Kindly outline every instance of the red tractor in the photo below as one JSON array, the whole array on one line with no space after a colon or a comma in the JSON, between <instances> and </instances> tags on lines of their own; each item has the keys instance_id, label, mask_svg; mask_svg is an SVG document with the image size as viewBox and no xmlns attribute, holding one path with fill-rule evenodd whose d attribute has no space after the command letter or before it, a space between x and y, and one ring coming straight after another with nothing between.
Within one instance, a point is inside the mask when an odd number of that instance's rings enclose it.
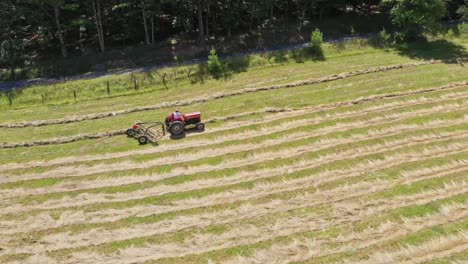
<instances>
[{"instance_id":1,"label":"red tractor","mask_svg":"<svg viewBox=\"0 0 468 264\"><path fill-rule=\"evenodd\" d=\"M176 136L180 135L185 132L187 126L193 126L198 130L203 131L205 127L204 123L201 122L201 113L199 112L194 112L192 113L185 114L178 116L180 117L174 117L174 115L172 114L166 117L165 121L166 127L170 134L174 136Z\"/></svg>"}]
</instances>

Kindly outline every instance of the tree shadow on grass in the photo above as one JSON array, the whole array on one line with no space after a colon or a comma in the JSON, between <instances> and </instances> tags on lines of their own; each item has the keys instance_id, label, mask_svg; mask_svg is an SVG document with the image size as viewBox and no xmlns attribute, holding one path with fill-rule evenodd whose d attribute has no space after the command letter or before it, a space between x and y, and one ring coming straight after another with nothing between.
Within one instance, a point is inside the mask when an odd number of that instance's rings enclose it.
<instances>
[{"instance_id":1,"label":"tree shadow on grass","mask_svg":"<svg viewBox=\"0 0 468 264\"><path fill-rule=\"evenodd\" d=\"M275 63L276 63L280 64L285 63L288 61L287 52L285 51L279 51L277 52L272 52L268 54L268 59Z\"/></svg>"},{"instance_id":2,"label":"tree shadow on grass","mask_svg":"<svg viewBox=\"0 0 468 264\"><path fill-rule=\"evenodd\" d=\"M306 61L325 61L326 59L324 55L323 51L315 52L310 48L302 48L300 49L296 49L291 51L291 58L297 63L303 63Z\"/></svg>"},{"instance_id":3,"label":"tree shadow on grass","mask_svg":"<svg viewBox=\"0 0 468 264\"><path fill-rule=\"evenodd\" d=\"M235 74L242 73L240 72L245 72L249 69L250 63L250 56L236 56L225 61L225 63L223 67L223 75L225 79L230 77Z\"/></svg>"},{"instance_id":4,"label":"tree shadow on grass","mask_svg":"<svg viewBox=\"0 0 468 264\"><path fill-rule=\"evenodd\" d=\"M449 62L456 63L456 58L464 58L468 57L468 54L464 47L443 39L433 41L429 41L425 39L409 42L411 43L398 44L396 48L400 55L409 57L413 59L432 60L445 60L448 64Z\"/></svg>"}]
</instances>

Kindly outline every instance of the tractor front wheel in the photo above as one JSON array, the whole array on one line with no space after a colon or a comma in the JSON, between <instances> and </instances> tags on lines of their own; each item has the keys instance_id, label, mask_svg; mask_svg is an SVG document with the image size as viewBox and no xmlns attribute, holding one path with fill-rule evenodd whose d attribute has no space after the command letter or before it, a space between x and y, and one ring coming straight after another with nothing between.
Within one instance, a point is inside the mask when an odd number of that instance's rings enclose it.
<instances>
[{"instance_id":1,"label":"tractor front wheel","mask_svg":"<svg viewBox=\"0 0 468 264\"><path fill-rule=\"evenodd\" d=\"M138 139L138 141L140 145L144 145L148 143L148 138L145 136L140 136Z\"/></svg>"},{"instance_id":2,"label":"tractor front wheel","mask_svg":"<svg viewBox=\"0 0 468 264\"><path fill-rule=\"evenodd\" d=\"M185 125L181 122L180 121L176 121L172 123L169 128L169 131L171 135L175 135L175 136L179 135L183 133L185 129Z\"/></svg>"},{"instance_id":3,"label":"tractor front wheel","mask_svg":"<svg viewBox=\"0 0 468 264\"><path fill-rule=\"evenodd\" d=\"M196 129L200 131L202 131L206 128L205 127L204 123L199 123L196 125Z\"/></svg>"}]
</instances>

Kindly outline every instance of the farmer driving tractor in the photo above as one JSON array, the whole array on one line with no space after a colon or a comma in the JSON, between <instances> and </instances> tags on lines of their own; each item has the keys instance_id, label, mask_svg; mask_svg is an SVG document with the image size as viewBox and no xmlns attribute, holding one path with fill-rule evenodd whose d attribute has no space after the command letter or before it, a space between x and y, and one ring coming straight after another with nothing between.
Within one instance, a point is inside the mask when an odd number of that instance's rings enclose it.
<instances>
[{"instance_id":1,"label":"farmer driving tractor","mask_svg":"<svg viewBox=\"0 0 468 264\"><path fill-rule=\"evenodd\" d=\"M174 113L172 114L173 120L182 120L182 121L184 120L183 115L180 114L179 109L176 109Z\"/></svg>"},{"instance_id":2,"label":"farmer driving tractor","mask_svg":"<svg viewBox=\"0 0 468 264\"><path fill-rule=\"evenodd\" d=\"M200 112L196 112L185 114L180 113L179 109L175 109L173 113L166 118L165 123L167 130L173 135L179 135L185 132L187 126L194 126L197 130L202 131L204 130L204 125L201 121L201 116Z\"/></svg>"}]
</instances>

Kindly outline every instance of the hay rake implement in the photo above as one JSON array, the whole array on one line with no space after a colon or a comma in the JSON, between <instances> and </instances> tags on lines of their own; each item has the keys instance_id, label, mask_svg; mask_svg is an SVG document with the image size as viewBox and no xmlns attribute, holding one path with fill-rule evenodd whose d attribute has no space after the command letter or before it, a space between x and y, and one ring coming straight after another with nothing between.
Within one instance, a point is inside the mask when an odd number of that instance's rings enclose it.
<instances>
[{"instance_id":1,"label":"hay rake implement","mask_svg":"<svg viewBox=\"0 0 468 264\"><path fill-rule=\"evenodd\" d=\"M147 144L148 142L157 143L157 141L165 136L165 127L163 123L159 122L143 122L137 121L131 128L127 129L126 133L128 137L132 137L136 138L141 145Z\"/></svg>"}]
</instances>

